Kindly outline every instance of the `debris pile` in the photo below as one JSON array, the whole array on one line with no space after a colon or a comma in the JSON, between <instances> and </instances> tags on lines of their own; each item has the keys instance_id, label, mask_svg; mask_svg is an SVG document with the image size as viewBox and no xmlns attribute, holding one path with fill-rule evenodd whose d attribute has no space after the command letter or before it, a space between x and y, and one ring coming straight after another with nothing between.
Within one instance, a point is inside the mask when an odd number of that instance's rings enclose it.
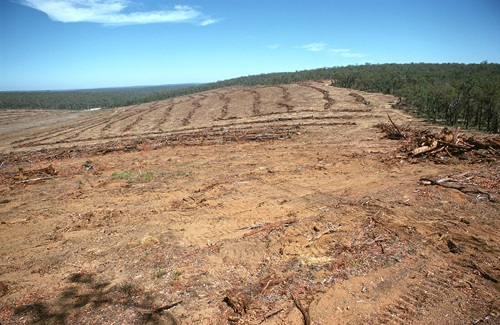
<instances>
[{"instance_id":1,"label":"debris pile","mask_svg":"<svg viewBox=\"0 0 500 325\"><path fill-rule=\"evenodd\" d=\"M17 171L9 171L0 173L0 184L25 184L38 182L53 178L57 176L58 172L54 169L52 165L43 168L30 170L25 170L19 166Z\"/></svg>"},{"instance_id":2,"label":"debris pile","mask_svg":"<svg viewBox=\"0 0 500 325\"><path fill-rule=\"evenodd\" d=\"M169 133L151 134L143 137L123 138L108 138L106 142L85 145L81 144L71 147L46 148L37 150L30 150L14 152L7 154L0 154L0 169L8 165L26 162L34 163L43 161L82 157L88 157L100 155L105 155L114 152L119 152L138 151L148 149L157 149L162 147L183 145L188 146L219 144L233 142L261 142L266 141L281 140L290 138L298 132L299 126L271 126L262 128L235 128L231 129L223 128L213 128L209 129ZM89 171L89 166L84 167Z\"/></svg>"},{"instance_id":3,"label":"debris pile","mask_svg":"<svg viewBox=\"0 0 500 325\"><path fill-rule=\"evenodd\" d=\"M467 137L460 133L460 127L453 131L445 127L439 132L432 131L428 129L424 130L412 130L407 126L403 128L397 126L389 116L390 124L384 123L375 125L386 134L386 138L394 140L405 140L400 150L407 154L407 159L415 163L424 160L430 160L439 163L446 163L448 158L455 158L463 160L469 160L474 162L493 161L500 157L500 135L478 137L472 136Z\"/></svg>"},{"instance_id":4,"label":"debris pile","mask_svg":"<svg viewBox=\"0 0 500 325\"><path fill-rule=\"evenodd\" d=\"M365 105L370 105L370 102L369 102L362 96L356 93L352 92L348 94L355 98L355 102L364 104Z\"/></svg>"}]
</instances>

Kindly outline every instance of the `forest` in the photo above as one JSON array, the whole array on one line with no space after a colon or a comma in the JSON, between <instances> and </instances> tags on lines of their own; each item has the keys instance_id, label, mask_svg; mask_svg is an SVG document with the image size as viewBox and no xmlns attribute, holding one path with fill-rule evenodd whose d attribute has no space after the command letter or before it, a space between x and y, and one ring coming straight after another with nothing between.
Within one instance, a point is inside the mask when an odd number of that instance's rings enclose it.
<instances>
[{"instance_id":1,"label":"forest","mask_svg":"<svg viewBox=\"0 0 500 325\"><path fill-rule=\"evenodd\" d=\"M0 109L69 109L78 110L96 108L109 108L129 105L136 98L142 98L146 96L158 93L162 93L173 90L194 86L198 84L184 84L153 86L109 88L105 88L78 90L56 91L20 91L0 92Z\"/></svg>"},{"instance_id":2,"label":"forest","mask_svg":"<svg viewBox=\"0 0 500 325\"><path fill-rule=\"evenodd\" d=\"M290 72L262 74L231 79L205 84L200 84L161 91L157 90L139 94L125 91L119 92L113 90L60 92L0 92L0 108L42 108L81 109L95 107L113 107L129 105L181 96L228 86L249 86L283 84L301 82L312 80L331 80L332 85L370 92L379 92L399 97L397 107L409 110L415 115L424 117L433 122L454 126L461 126L467 129L472 128L500 134L500 64L489 63L485 61L479 64L460 64L456 63L438 64L420 63L398 64L373 64L357 65Z\"/></svg>"}]
</instances>

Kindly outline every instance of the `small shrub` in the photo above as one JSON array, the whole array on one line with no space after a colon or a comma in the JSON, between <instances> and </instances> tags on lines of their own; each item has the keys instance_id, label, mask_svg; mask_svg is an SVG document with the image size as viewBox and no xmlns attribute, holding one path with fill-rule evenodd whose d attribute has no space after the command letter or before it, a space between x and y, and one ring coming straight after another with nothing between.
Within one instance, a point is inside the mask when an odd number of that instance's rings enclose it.
<instances>
[{"instance_id":1,"label":"small shrub","mask_svg":"<svg viewBox=\"0 0 500 325\"><path fill-rule=\"evenodd\" d=\"M151 181L155 178L155 174L152 172L140 172L142 171L137 172L129 170L124 170L126 171L117 171L113 172L112 177L112 179L116 180L117 179L121 179L126 181L130 183L138 182L142 181L147 182Z\"/></svg>"},{"instance_id":2,"label":"small shrub","mask_svg":"<svg viewBox=\"0 0 500 325\"><path fill-rule=\"evenodd\" d=\"M132 171L128 170L124 170L126 171L117 171L113 172L112 177L112 179L120 179L127 180L131 177L132 173Z\"/></svg>"}]
</instances>

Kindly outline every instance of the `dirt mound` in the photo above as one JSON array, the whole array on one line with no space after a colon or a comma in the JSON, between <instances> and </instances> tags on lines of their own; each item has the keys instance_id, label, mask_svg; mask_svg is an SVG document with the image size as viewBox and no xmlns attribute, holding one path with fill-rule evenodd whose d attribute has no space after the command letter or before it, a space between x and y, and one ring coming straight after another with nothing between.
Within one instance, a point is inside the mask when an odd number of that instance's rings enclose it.
<instances>
[{"instance_id":1,"label":"dirt mound","mask_svg":"<svg viewBox=\"0 0 500 325\"><path fill-rule=\"evenodd\" d=\"M395 97L336 88L318 82L253 88L233 87L147 104L104 111L85 112L65 120L49 118L45 125L11 127L0 141L0 324L110 324L115 323L184 324L496 324L500 321L499 286L500 273L499 202L500 170L497 157L498 149L478 135L463 132L451 139L443 138L448 133L392 108ZM393 141L380 132L380 124L392 134L405 134ZM489 147L470 149L470 138ZM14 114L1 112L6 119Z\"/></svg>"}]
</instances>

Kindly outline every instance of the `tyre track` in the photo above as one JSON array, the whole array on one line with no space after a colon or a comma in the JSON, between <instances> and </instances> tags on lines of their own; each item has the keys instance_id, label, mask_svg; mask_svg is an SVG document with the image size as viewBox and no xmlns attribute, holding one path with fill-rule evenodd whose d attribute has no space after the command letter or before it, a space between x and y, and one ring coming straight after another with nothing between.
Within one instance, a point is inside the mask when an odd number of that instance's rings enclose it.
<instances>
[{"instance_id":1,"label":"tyre track","mask_svg":"<svg viewBox=\"0 0 500 325\"><path fill-rule=\"evenodd\" d=\"M434 310L440 309L440 304L446 301L449 295L456 294L453 284L463 280L463 271L453 265L444 265L435 269L431 268L421 271L420 276L404 289L395 302L383 307L383 310L372 317L376 323L393 324L405 324L417 321L429 314Z\"/></svg>"}]
</instances>

